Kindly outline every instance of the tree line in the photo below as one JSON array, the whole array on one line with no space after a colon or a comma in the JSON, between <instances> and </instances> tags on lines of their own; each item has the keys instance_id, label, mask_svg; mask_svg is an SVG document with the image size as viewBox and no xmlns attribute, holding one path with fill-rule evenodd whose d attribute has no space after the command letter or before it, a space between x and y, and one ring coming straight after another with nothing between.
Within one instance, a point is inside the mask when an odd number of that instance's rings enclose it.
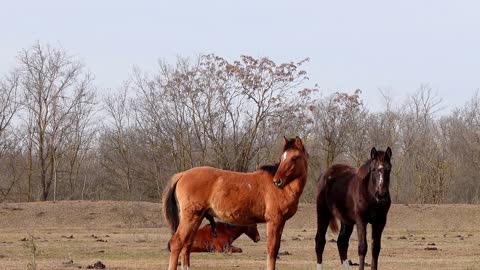
<instances>
[{"instance_id":1,"label":"tree line","mask_svg":"<svg viewBox=\"0 0 480 270\"><path fill-rule=\"evenodd\" d=\"M396 100L382 90L378 92L383 101L381 110L372 111L363 103L361 90L347 91L324 96L318 86L304 87L309 84L307 73L303 68L308 59L295 62L277 63L266 57L241 56L233 61L211 54L190 58L178 57L175 63L159 61L157 70L150 72L136 68L120 87L106 93L95 86L94 77L80 60L61 49L38 43L17 53L15 66L0 78L0 201L75 200L159 200L164 185L174 173L194 167L206 165L243 172L254 170L261 165L278 162L283 136L301 136L309 153L309 180L302 197L303 202L314 202L317 177L329 166L339 162L358 165L365 161L372 146L379 148L391 147L393 151L393 166L390 191L395 203L478 203L480 199L480 186L477 180L480 175L480 96L476 92L464 106L445 111L441 100L428 85L421 85L416 92L402 100Z\"/></svg>"}]
</instances>

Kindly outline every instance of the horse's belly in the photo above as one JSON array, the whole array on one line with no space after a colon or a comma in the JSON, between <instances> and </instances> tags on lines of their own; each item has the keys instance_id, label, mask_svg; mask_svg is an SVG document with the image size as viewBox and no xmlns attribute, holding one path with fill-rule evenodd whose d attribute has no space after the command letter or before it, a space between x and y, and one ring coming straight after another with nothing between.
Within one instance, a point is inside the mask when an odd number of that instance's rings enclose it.
<instances>
[{"instance_id":1,"label":"horse's belly","mask_svg":"<svg viewBox=\"0 0 480 270\"><path fill-rule=\"evenodd\" d=\"M246 179L242 179L233 183L219 178L212 192L209 200L210 210L214 216L228 223L240 225L247 225L255 223L260 223L264 221L265 206L264 199L259 190L254 188L255 184L253 181Z\"/></svg>"},{"instance_id":2,"label":"horse's belly","mask_svg":"<svg viewBox=\"0 0 480 270\"><path fill-rule=\"evenodd\" d=\"M227 202L214 205L212 205L211 214L220 219L228 223L238 225L248 225L256 223L260 223L264 221L262 211L258 207L246 204L242 205L232 205Z\"/></svg>"},{"instance_id":3,"label":"horse's belly","mask_svg":"<svg viewBox=\"0 0 480 270\"><path fill-rule=\"evenodd\" d=\"M333 204L330 209L331 212L334 217L338 219L341 223L348 224L355 224L355 216L353 212L353 209L348 209L341 205Z\"/></svg>"}]
</instances>

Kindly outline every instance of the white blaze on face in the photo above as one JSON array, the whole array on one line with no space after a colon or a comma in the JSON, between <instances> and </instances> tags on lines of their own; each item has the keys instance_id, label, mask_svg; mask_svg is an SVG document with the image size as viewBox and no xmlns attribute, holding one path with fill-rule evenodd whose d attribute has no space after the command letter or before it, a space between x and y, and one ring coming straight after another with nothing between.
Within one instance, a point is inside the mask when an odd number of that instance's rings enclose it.
<instances>
[{"instance_id":1,"label":"white blaze on face","mask_svg":"<svg viewBox=\"0 0 480 270\"><path fill-rule=\"evenodd\" d=\"M380 173L379 180L379 185L380 187L383 183L384 179L383 180L383 175L384 174ZM378 168L379 170L383 169L383 167L381 164Z\"/></svg>"},{"instance_id":2,"label":"white blaze on face","mask_svg":"<svg viewBox=\"0 0 480 270\"><path fill-rule=\"evenodd\" d=\"M287 157L287 152L284 152L283 156L282 154L282 161L285 161Z\"/></svg>"}]
</instances>

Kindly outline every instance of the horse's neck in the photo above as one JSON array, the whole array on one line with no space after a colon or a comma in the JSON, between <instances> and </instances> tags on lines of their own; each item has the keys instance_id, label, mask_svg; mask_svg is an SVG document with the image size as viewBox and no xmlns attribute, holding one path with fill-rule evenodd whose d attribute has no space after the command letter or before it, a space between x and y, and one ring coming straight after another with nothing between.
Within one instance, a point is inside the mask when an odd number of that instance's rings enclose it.
<instances>
[{"instance_id":1,"label":"horse's neck","mask_svg":"<svg viewBox=\"0 0 480 270\"><path fill-rule=\"evenodd\" d=\"M368 193L369 192L370 180L370 166L371 160L369 160L366 162L360 167L358 169L356 177L357 177L357 183L358 181L360 191L366 192Z\"/></svg>"},{"instance_id":2,"label":"horse's neck","mask_svg":"<svg viewBox=\"0 0 480 270\"><path fill-rule=\"evenodd\" d=\"M370 171L366 171L362 176L358 175L356 176L358 177L356 183L358 187L358 191L363 197L365 199L369 202L375 202L374 190L375 188L370 178L371 178L371 173Z\"/></svg>"},{"instance_id":3,"label":"horse's neck","mask_svg":"<svg viewBox=\"0 0 480 270\"><path fill-rule=\"evenodd\" d=\"M368 181L368 179L365 179L369 177L370 171L369 169L371 160L366 161L360 168L359 166L357 173L357 177L362 181Z\"/></svg>"},{"instance_id":4,"label":"horse's neck","mask_svg":"<svg viewBox=\"0 0 480 270\"><path fill-rule=\"evenodd\" d=\"M296 178L294 182L293 180L292 191L302 194L300 193L302 193L307 181L307 177L306 175L297 179Z\"/></svg>"},{"instance_id":5,"label":"horse's neck","mask_svg":"<svg viewBox=\"0 0 480 270\"><path fill-rule=\"evenodd\" d=\"M225 234L228 236L229 240L233 241L235 240L244 233L246 232L246 227L242 226L235 226L234 228L228 229L225 230Z\"/></svg>"},{"instance_id":6,"label":"horse's neck","mask_svg":"<svg viewBox=\"0 0 480 270\"><path fill-rule=\"evenodd\" d=\"M304 188L306 184L307 177L306 176L294 180L289 183L285 188L286 193L293 199L294 199L298 200L303 191Z\"/></svg>"}]
</instances>

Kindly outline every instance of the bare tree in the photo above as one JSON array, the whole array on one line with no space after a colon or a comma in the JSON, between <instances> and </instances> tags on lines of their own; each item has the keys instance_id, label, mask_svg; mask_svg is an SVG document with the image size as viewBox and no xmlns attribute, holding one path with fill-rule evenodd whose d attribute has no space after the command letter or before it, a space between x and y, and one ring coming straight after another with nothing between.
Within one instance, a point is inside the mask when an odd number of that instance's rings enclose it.
<instances>
[{"instance_id":1,"label":"bare tree","mask_svg":"<svg viewBox=\"0 0 480 270\"><path fill-rule=\"evenodd\" d=\"M3 131L10 125L11 121L18 111L21 103L19 99L19 71L13 71L2 79L0 79L0 133L3 137Z\"/></svg>"},{"instance_id":2,"label":"bare tree","mask_svg":"<svg viewBox=\"0 0 480 270\"><path fill-rule=\"evenodd\" d=\"M253 159L265 145L259 135L262 125L266 125L267 119L279 116L282 108L281 104L287 102L287 94L305 78L305 72L298 68L304 62L294 63L286 63L278 65L267 58L257 59L242 55L241 60L231 63L220 57L213 55L203 55L195 62L185 59L179 59L175 68L161 61L158 75L153 79L137 74L134 80L139 99L136 106L140 118L139 125L145 130L155 130L161 138L152 141L170 141L165 144L169 149L178 170L180 170L201 164L211 164L227 169L242 171L248 170Z\"/></svg>"},{"instance_id":3,"label":"bare tree","mask_svg":"<svg viewBox=\"0 0 480 270\"><path fill-rule=\"evenodd\" d=\"M30 48L21 52L18 57L21 83L24 95L24 105L27 111L26 121L29 128L29 152L31 163L29 175L34 173L33 163L38 164L39 178L42 187L41 200L47 200L50 194L51 186L55 182L59 155L59 147L63 144L68 130L73 109L84 101L92 90L90 85L92 77L83 71L83 65L69 56L62 50L53 48L48 45L44 46L38 43Z\"/></svg>"},{"instance_id":4,"label":"bare tree","mask_svg":"<svg viewBox=\"0 0 480 270\"><path fill-rule=\"evenodd\" d=\"M365 132L362 125L356 121L362 121L365 116L365 112L362 101L360 97L361 91L357 90L351 95L344 93L338 93L319 101L316 105L312 107L315 117L315 131L317 135L320 149L326 153L325 162L325 168L330 167L338 156L347 151L347 144L349 136L353 137Z\"/></svg>"},{"instance_id":5,"label":"bare tree","mask_svg":"<svg viewBox=\"0 0 480 270\"><path fill-rule=\"evenodd\" d=\"M93 147L93 141L96 137L97 133L96 129L99 125L93 122L96 111L96 100L95 91L88 91L90 81L84 81L85 85L80 85L75 91L84 92L83 94L77 93L73 95L78 96L78 102L74 103L67 119L67 123L62 133L65 138L62 145L59 147L58 156L61 157L56 159L57 164L55 166L63 175L62 179L66 182L63 189L66 198L71 198L78 194L78 189L83 183L88 171L82 172L82 168Z\"/></svg>"},{"instance_id":6,"label":"bare tree","mask_svg":"<svg viewBox=\"0 0 480 270\"><path fill-rule=\"evenodd\" d=\"M450 185L451 194L448 194L449 202L457 202L459 201L471 203L478 203L480 200L480 187L478 184L478 180L480 168L480 97L478 91L465 106L455 109L451 114L443 117L440 122L444 133L444 139L443 144L447 149L450 161L449 166L453 172L449 180L453 182Z\"/></svg>"},{"instance_id":7,"label":"bare tree","mask_svg":"<svg viewBox=\"0 0 480 270\"><path fill-rule=\"evenodd\" d=\"M135 145L130 144L133 130L132 127L132 119L129 112L129 100L127 96L128 86L126 83L120 91L112 96L105 97L104 102L106 112L112 122L106 124L102 137L102 164L104 168L117 178L122 180L126 194L130 196L132 191L132 184L134 177L134 157L132 153Z\"/></svg>"},{"instance_id":8,"label":"bare tree","mask_svg":"<svg viewBox=\"0 0 480 270\"><path fill-rule=\"evenodd\" d=\"M11 127L11 122L12 120L19 110L20 106L19 93L19 75L18 71L12 71L7 75L0 79L0 158L4 167L2 171L4 174L0 183L0 201L5 200L12 190L15 184L19 183L19 169L16 163L18 161L16 147L18 140Z\"/></svg>"},{"instance_id":9,"label":"bare tree","mask_svg":"<svg viewBox=\"0 0 480 270\"><path fill-rule=\"evenodd\" d=\"M407 108L401 124L402 141L401 144L402 151L405 156L405 165L402 178L413 177L413 181L405 181L404 193L414 195L417 202L422 203L435 201L439 199L435 189L438 179L439 170L446 161L442 159L436 160L441 157L442 150L439 146L438 127L435 119L435 115L441 108L441 100L428 85L422 85L415 94L411 96L407 102Z\"/></svg>"}]
</instances>

